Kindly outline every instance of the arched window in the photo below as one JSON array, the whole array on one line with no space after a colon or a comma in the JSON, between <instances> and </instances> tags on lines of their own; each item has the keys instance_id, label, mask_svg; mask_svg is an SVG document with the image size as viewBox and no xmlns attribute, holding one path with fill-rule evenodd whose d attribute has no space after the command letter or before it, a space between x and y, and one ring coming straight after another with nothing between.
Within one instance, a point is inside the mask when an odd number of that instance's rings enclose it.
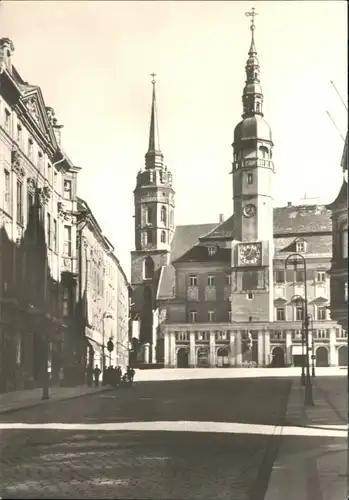
<instances>
[{"instance_id":1,"label":"arched window","mask_svg":"<svg viewBox=\"0 0 349 500\"><path fill-rule=\"evenodd\" d=\"M166 235L165 231L161 231L161 243L166 243Z\"/></svg>"},{"instance_id":2,"label":"arched window","mask_svg":"<svg viewBox=\"0 0 349 500\"><path fill-rule=\"evenodd\" d=\"M259 150L262 158L264 159L268 159L269 153L268 148L267 148L264 146L260 146Z\"/></svg>"},{"instance_id":3,"label":"arched window","mask_svg":"<svg viewBox=\"0 0 349 500\"><path fill-rule=\"evenodd\" d=\"M166 208L167 207L163 206L161 208L161 222L164 224L166 224L167 212Z\"/></svg>"},{"instance_id":4,"label":"arched window","mask_svg":"<svg viewBox=\"0 0 349 500\"><path fill-rule=\"evenodd\" d=\"M144 279L152 279L154 274L154 263L153 259L149 256L145 259L144 264Z\"/></svg>"},{"instance_id":5,"label":"arched window","mask_svg":"<svg viewBox=\"0 0 349 500\"><path fill-rule=\"evenodd\" d=\"M260 111L260 103L257 102L256 105L256 112L259 113Z\"/></svg>"},{"instance_id":6,"label":"arched window","mask_svg":"<svg viewBox=\"0 0 349 500\"><path fill-rule=\"evenodd\" d=\"M152 222L152 208L148 206L148 207L145 208L145 220L147 224L151 224Z\"/></svg>"}]
</instances>

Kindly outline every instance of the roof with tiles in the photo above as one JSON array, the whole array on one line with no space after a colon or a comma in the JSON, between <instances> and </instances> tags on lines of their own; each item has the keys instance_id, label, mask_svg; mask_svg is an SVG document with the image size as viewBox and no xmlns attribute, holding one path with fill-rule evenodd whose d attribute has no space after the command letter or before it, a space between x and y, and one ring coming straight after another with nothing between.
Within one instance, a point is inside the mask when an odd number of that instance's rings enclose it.
<instances>
[{"instance_id":1,"label":"roof with tiles","mask_svg":"<svg viewBox=\"0 0 349 500\"><path fill-rule=\"evenodd\" d=\"M316 232L332 232L331 211L324 205L302 205L294 206L290 205L285 207L278 207L274 209L274 235L283 234L304 234Z\"/></svg>"},{"instance_id":2,"label":"roof with tiles","mask_svg":"<svg viewBox=\"0 0 349 500\"><path fill-rule=\"evenodd\" d=\"M161 271L159 284L157 292L156 300L164 300L173 298L175 294L174 290L175 282L175 268L171 265L163 266Z\"/></svg>"},{"instance_id":3,"label":"roof with tiles","mask_svg":"<svg viewBox=\"0 0 349 500\"><path fill-rule=\"evenodd\" d=\"M195 245L197 244L200 237L210 232L220 224L218 223L213 223L209 224L187 225L178 226L176 227L174 235L171 246L171 261L175 261Z\"/></svg>"},{"instance_id":4,"label":"roof with tiles","mask_svg":"<svg viewBox=\"0 0 349 500\"><path fill-rule=\"evenodd\" d=\"M195 245L187 252L174 262L176 263L185 262L198 262L202 263L207 262L230 262L231 258L231 248L226 248L216 247L216 254L210 255L208 251L208 247L203 245Z\"/></svg>"}]
</instances>

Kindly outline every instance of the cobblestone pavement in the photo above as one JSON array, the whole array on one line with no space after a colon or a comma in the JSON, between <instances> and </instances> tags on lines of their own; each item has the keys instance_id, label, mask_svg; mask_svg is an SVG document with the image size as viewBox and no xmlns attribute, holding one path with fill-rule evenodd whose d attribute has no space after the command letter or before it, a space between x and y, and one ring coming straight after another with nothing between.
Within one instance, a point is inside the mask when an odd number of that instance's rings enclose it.
<instances>
[{"instance_id":1,"label":"cobblestone pavement","mask_svg":"<svg viewBox=\"0 0 349 500\"><path fill-rule=\"evenodd\" d=\"M254 500L263 499L275 455L278 438L268 435L187 432L91 430L79 429L77 424L87 424L150 421L201 421L212 422L212 431L216 422L234 422L271 425L280 424L285 411L292 380L284 378L239 379L150 382L143 382L130 389L121 389L68 401L53 402L47 405L0 416L1 423L75 423L77 429L66 431L63 425L59 430L25 429L0 430L0 497L5 498L69 498L180 499Z\"/></svg>"}]
</instances>

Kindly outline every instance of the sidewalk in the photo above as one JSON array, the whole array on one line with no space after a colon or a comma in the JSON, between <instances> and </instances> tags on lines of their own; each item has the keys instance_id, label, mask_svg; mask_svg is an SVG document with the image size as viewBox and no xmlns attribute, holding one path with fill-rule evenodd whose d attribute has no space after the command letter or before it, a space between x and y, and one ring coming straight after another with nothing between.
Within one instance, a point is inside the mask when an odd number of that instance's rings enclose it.
<instances>
[{"instance_id":1,"label":"sidewalk","mask_svg":"<svg viewBox=\"0 0 349 500\"><path fill-rule=\"evenodd\" d=\"M348 442L346 438L315 437L305 436L287 436L285 431L285 435L281 435L281 443L277 457L274 463L265 500L346 500L348 492L347 478ZM299 384L299 380L294 380L289 399L284 429L289 425L318 428L343 426L347 425L347 390L345 378L333 380L319 378L313 381L313 396L315 407L304 407L304 388Z\"/></svg>"},{"instance_id":2,"label":"sidewalk","mask_svg":"<svg viewBox=\"0 0 349 500\"><path fill-rule=\"evenodd\" d=\"M0 394L0 414L3 414L48 403L67 399L71 399L111 389L111 386L101 386L97 388L93 387L90 388L85 385L81 385L74 387L55 387L49 388L49 393L50 399L46 400L42 400L42 388L30 389L29 390L15 391Z\"/></svg>"}]
</instances>

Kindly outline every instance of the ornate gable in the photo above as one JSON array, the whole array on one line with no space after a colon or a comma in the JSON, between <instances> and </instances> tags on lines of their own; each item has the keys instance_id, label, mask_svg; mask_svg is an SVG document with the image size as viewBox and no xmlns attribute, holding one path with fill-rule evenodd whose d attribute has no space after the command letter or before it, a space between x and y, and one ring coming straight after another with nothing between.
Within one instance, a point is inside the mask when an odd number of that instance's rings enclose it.
<instances>
[{"instance_id":1,"label":"ornate gable","mask_svg":"<svg viewBox=\"0 0 349 500\"><path fill-rule=\"evenodd\" d=\"M39 87L27 85L21 85L22 96L20 100L24 105L26 109L27 115L31 121L54 147L57 148L57 142L53 129L54 121L53 123L54 113L52 108L46 108L42 94L42 93Z\"/></svg>"}]
</instances>

